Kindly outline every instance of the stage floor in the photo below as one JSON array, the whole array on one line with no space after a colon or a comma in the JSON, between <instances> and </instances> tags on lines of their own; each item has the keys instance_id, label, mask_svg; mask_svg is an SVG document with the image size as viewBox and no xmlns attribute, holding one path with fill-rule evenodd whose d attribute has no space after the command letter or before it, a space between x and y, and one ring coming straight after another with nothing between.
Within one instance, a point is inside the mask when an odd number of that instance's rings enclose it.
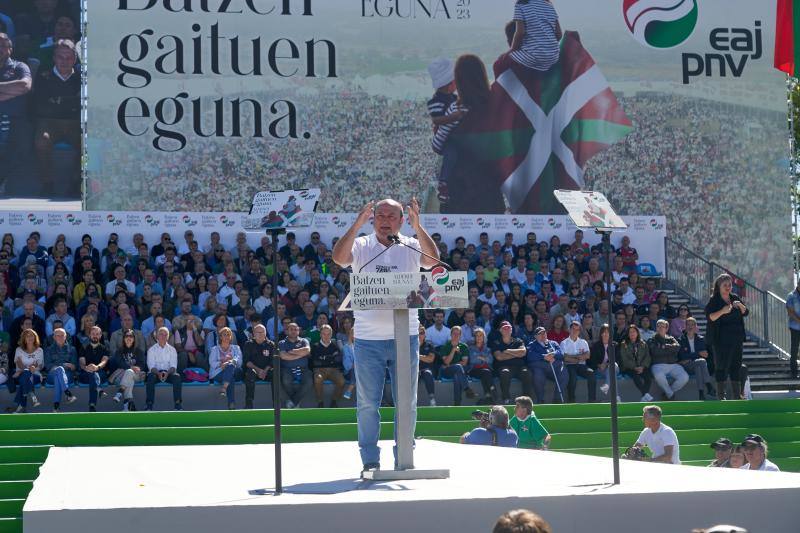
<instances>
[{"instance_id":1,"label":"stage floor","mask_svg":"<svg viewBox=\"0 0 800 533\"><path fill-rule=\"evenodd\" d=\"M70 448L52 448L24 508L24 532L85 533L113 529L115 533L168 531L172 533L218 531L229 533L260 531L375 531L388 532L429 531L488 532L501 512L522 507L541 513L558 533L596 531L666 533L684 532L718 523L738 524L760 533L796 530L796 505L800 498L800 474L753 472L630 462L621 462L621 486L611 486L612 472L610 459L559 453L461 445L419 440L414 458L418 468L450 468L451 479L390 482L365 482L358 478L361 464L355 442L283 445L285 495L258 494L274 487L273 445ZM382 465L392 465L391 443L382 443Z\"/></svg>"}]
</instances>

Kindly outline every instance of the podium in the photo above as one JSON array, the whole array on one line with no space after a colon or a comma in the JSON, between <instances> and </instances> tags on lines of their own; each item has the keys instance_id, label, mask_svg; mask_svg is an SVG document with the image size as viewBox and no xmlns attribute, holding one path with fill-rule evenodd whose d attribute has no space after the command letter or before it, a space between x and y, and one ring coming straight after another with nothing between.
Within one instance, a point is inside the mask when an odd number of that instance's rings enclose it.
<instances>
[{"instance_id":1,"label":"podium","mask_svg":"<svg viewBox=\"0 0 800 533\"><path fill-rule=\"evenodd\" d=\"M378 481L449 478L449 469L414 469L414 444L412 406L416 399L411 396L412 386L410 373L402 370L411 367L412 357L419 357L418 353L412 354L408 340L410 313L419 309L442 308L463 308L468 306L467 276L466 272L454 272L438 265L430 272L402 273L355 273L351 275L350 309L363 311L392 310L396 351L396 385L397 395L394 399L396 412L396 466L394 470L365 471L362 478ZM347 306L347 299L342 305Z\"/></svg>"}]
</instances>

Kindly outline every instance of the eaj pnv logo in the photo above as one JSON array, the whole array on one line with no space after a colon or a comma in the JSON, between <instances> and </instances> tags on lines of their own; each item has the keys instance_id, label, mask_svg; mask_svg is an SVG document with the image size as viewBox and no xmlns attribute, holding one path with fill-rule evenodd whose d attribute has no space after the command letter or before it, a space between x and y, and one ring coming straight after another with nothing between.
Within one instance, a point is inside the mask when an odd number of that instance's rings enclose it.
<instances>
[{"instance_id":1,"label":"eaj pnv logo","mask_svg":"<svg viewBox=\"0 0 800 533\"><path fill-rule=\"evenodd\" d=\"M432 279L436 284L441 285L445 285L449 280L449 272L443 266L438 266L432 269L431 274Z\"/></svg>"},{"instance_id":2,"label":"eaj pnv logo","mask_svg":"<svg viewBox=\"0 0 800 533\"><path fill-rule=\"evenodd\" d=\"M662 49L674 48L687 40L692 34L697 24L698 16L698 9L697 0L623 0L623 11L626 23L634 38L642 44L653 48Z\"/></svg>"}]
</instances>

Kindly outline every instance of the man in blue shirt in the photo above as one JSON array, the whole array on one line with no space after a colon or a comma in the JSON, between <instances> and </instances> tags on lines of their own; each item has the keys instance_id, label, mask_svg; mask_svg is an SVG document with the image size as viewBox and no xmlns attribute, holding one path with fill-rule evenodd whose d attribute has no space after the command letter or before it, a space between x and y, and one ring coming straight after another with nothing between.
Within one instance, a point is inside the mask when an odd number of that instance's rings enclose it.
<instances>
[{"instance_id":1,"label":"man in blue shirt","mask_svg":"<svg viewBox=\"0 0 800 533\"><path fill-rule=\"evenodd\" d=\"M489 416L489 425L486 427L479 427L463 435L460 440L461 444L484 445L488 445L504 447L518 447L518 436L514 430L509 427L509 415L504 406L493 406L490 411Z\"/></svg>"},{"instance_id":2,"label":"man in blue shirt","mask_svg":"<svg viewBox=\"0 0 800 533\"><path fill-rule=\"evenodd\" d=\"M800 346L800 277L797 281L796 289L787 296L786 306L788 317L788 324L791 336L790 361L791 374L795 380L798 376L798 349Z\"/></svg>"},{"instance_id":3,"label":"man in blue shirt","mask_svg":"<svg viewBox=\"0 0 800 533\"><path fill-rule=\"evenodd\" d=\"M13 48L12 42L8 35L0 32L0 119L4 123L0 131L0 138L4 147L0 154L0 161L6 170L1 177L8 180L8 167L16 165L19 155L29 150L25 144L26 132L30 134L30 125L26 117L27 98L24 96L32 90L32 76L29 68L25 63L11 59ZM15 183L15 188L22 188L22 183ZM7 180L7 194L10 188Z\"/></svg>"},{"instance_id":4,"label":"man in blue shirt","mask_svg":"<svg viewBox=\"0 0 800 533\"><path fill-rule=\"evenodd\" d=\"M544 396L545 381L549 379L555 382L553 397L553 403L563 403L563 392L567 386L569 375L563 364L563 354L558 343L547 339L545 327L538 327L535 331L535 339L527 345L527 363L533 375L533 384L538 404L545 403Z\"/></svg>"}]
</instances>

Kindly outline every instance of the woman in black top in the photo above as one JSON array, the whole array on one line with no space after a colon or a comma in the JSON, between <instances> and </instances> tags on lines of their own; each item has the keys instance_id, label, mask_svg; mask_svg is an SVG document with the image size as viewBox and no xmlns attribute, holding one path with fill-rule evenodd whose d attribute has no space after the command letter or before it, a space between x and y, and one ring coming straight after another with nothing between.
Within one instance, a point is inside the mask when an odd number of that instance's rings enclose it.
<instances>
[{"instance_id":1,"label":"woman in black top","mask_svg":"<svg viewBox=\"0 0 800 533\"><path fill-rule=\"evenodd\" d=\"M610 339L610 329L607 324L603 324L599 330L599 339L590 345L590 358L587 362L588 367L595 371L595 374L601 374L605 376L606 383L600 387L603 394L607 395L610 387L610 358L612 350L615 356L615 371L619 373L619 364L617 361L618 357L616 352L618 344Z\"/></svg>"},{"instance_id":2,"label":"woman in black top","mask_svg":"<svg viewBox=\"0 0 800 533\"><path fill-rule=\"evenodd\" d=\"M720 400L726 399L726 379L731 381L732 399L741 399L741 381L742 351L745 338L745 329L743 317L748 315L749 311L739 296L732 292L732 278L727 274L722 274L716 278L712 295L705 308L705 313L708 319L707 342L711 343L714 359L718 396Z\"/></svg>"}]
</instances>

